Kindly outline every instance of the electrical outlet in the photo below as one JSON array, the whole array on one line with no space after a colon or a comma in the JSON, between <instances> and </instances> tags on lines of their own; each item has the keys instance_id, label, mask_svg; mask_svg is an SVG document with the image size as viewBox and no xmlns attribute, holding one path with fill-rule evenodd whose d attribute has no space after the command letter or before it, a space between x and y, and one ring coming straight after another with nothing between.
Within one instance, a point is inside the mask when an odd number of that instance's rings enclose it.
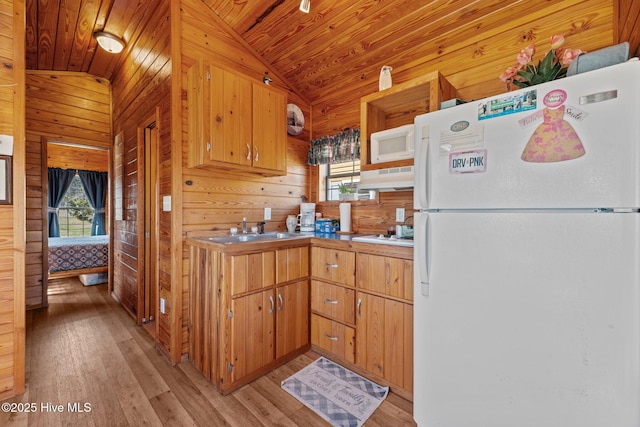
<instances>
[{"instance_id":1,"label":"electrical outlet","mask_svg":"<svg viewBox=\"0 0 640 427\"><path fill-rule=\"evenodd\" d=\"M271 220L271 208L269 207L265 207L264 210L264 221Z\"/></svg>"},{"instance_id":2,"label":"electrical outlet","mask_svg":"<svg viewBox=\"0 0 640 427\"><path fill-rule=\"evenodd\" d=\"M396 222L404 222L405 220L405 209L403 208L396 208Z\"/></svg>"},{"instance_id":3,"label":"electrical outlet","mask_svg":"<svg viewBox=\"0 0 640 427\"><path fill-rule=\"evenodd\" d=\"M166 309L165 300L164 298L160 298L160 311L162 314L166 314Z\"/></svg>"}]
</instances>

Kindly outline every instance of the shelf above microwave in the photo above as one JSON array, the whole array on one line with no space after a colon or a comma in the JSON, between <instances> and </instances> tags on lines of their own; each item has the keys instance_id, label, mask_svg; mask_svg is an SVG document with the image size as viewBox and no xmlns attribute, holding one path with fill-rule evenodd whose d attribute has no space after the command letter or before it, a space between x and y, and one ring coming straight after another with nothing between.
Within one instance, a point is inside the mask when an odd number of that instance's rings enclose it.
<instances>
[{"instance_id":1,"label":"shelf above microwave","mask_svg":"<svg viewBox=\"0 0 640 427\"><path fill-rule=\"evenodd\" d=\"M361 118L360 122L361 134L361 170L367 170L380 169L394 166L413 165L413 159L403 160L385 163L371 164L370 145L371 133L413 123L415 116L439 109L442 101L457 97L457 91L437 70L409 81L395 85L388 89L370 94L361 98Z\"/></svg>"}]
</instances>

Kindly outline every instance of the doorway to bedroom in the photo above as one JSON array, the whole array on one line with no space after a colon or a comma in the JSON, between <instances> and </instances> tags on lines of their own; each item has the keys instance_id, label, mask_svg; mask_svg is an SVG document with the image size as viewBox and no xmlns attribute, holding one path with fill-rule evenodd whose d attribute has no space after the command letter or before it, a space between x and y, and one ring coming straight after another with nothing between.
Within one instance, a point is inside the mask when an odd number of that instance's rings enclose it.
<instances>
[{"instance_id":1,"label":"doorway to bedroom","mask_svg":"<svg viewBox=\"0 0 640 427\"><path fill-rule=\"evenodd\" d=\"M109 283L109 243L108 198L110 153L107 149L42 139L43 153L42 164L46 166L43 171L43 208L45 212L43 224L43 281L43 298L46 306L48 302L49 280L78 276L83 285L90 286Z\"/></svg>"}]
</instances>

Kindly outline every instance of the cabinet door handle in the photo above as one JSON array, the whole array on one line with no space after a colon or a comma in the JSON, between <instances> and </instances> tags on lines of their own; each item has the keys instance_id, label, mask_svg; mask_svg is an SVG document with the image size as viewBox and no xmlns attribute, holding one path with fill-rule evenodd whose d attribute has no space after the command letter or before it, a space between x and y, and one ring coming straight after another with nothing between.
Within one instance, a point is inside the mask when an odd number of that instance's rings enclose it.
<instances>
[{"instance_id":1,"label":"cabinet door handle","mask_svg":"<svg viewBox=\"0 0 640 427\"><path fill-rule=\"evenodd\" d=\"M254 161L257 162L258 162L259 158L258 148L255 144L254 146L255 156Z\"/></svg>"},{"instance_id":2,"label":"cabinet door handle","mask_svg":"<svg viewBox=\"0 0 640 427\"><path fill-rule=\"evenodd\" d=\"M279 306L278 311L282 311L283 305L283 299L281 294L279 292L278 296L279 302Z\"/></svg>"},{"instance_id":3,"label":"cabinet door handle","mask_svg":"<svg viewBox=\"0 0 640 427\"><path fill-rule=\"evenodd\" d=\"M331 268L337 268L340 266L337 264L325 263L325 266Z\"/></svg>"},{"instance_id":4,"label":"cabinet door handle","mask_svg":"<svg viewBox=\"0 0 640 427\"><path fill-rule=\"evenodd\" d=\"M249 144L247 144L247 151L246 160L251 160L251 148Z\"/></svg>"},{"instance_id":5,"label":"cabinet door handle","mask_svg":"<svg viewBox=\"0 0 640 427\"><path fill-rule=\"evenodd\" d=\"M327 303L331 304L336 305L340 302L336 300L332 300L328 298L324 298L324 302Z\"/></svg>"},{"instance_id":6,"label":"cabinet door handle","mask_svg":"<svg viewBox=\"0 0 640 427\"><path fill-rule=\"evenodd\" d=\"M273 296L269 296L269 300L271 305L270 312L268 313L273 314L274 310L274 301Z\"/></svg>"},{"instance_id":7,"label":"cabinet door handle","mask_svg":"<svg viewBox=\"0 0 640 427\"><path fill-rule=\"evenodd\" d=\"M359 298L357 304L357 312L358 318L361 318L361 308L362 302L361 298Z\"/></svg>"},{"instance_id":8,"label":"cabinet door handle","mask_svg":"<svg viewBox=\"0 0 640 427\"><path fill-rule=\"evenodd\" d=\"M326 333L324 333L324 336L330 340L333 341L338 341L338 337L333 337L329 335Z\"/></svg>"}]
</instances>

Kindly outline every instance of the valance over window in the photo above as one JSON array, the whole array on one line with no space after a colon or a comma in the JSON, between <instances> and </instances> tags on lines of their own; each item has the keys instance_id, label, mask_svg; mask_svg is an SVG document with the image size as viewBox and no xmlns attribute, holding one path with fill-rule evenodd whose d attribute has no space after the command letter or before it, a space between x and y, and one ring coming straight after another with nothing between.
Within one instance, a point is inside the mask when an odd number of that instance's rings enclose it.
<instances>
[{"instance_id":1,"label":"valance over window","mask_svg":"<svg viewBox=\"0 0 640 427\"><path fill-rule=\"evenodd\" d=\"M333 136L327 136L312 140L308 156L308 164L314 166L322 164L330 164L343 163L349 161L360 160L360 129L356 128L354 129L348 129Z\"/></svg>"}]
</instances>

